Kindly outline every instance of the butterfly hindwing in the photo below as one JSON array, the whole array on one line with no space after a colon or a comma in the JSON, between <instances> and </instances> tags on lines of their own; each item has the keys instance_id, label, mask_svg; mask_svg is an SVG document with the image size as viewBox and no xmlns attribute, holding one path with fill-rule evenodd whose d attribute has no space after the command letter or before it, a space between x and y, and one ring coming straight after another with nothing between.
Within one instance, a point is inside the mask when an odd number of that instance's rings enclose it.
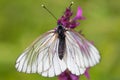
<instances>
[{"instance_id":1,"label":"butterfly hindwing","mask_svg":"<svg viewBox=\"0 0 120 80\"><path fill-rule=\"evenodd\" d=\"M98 50L92 45L94 44L92 44L83 37L78 33L72 30L68 30L68 32L67 30L65 34L66 36L66 52L64 58L67 66L69 70L70 71L74 74L79 75L84 73L86 68L93 66L99 62L100 56Z\"/></svg>"}]
</instances>

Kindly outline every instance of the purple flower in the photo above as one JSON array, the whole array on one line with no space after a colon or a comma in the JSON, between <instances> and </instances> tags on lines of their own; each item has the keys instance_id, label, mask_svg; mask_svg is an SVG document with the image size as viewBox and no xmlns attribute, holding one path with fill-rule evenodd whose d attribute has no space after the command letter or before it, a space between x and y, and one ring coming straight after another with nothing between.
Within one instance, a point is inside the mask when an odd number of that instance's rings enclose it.
<instances>
[{"instance_id":1,"label":"purple flower","mask_svg":"<svg viewBox=\"0 0 120 80\"><path fill-rule=\"evenodd\" d=\"M88 80L90 80L90 76L88 70L89 72L90 67L88 68L86 68L86 70L84 74Z\"/></svg>"},{"instance_id":2,"label":"purple flower","mask_svg":"<svg viewBox=\"0 0 120 80\"><path fill-rule=\"evenodd\" d=\"M78 26L79 26L80 23L76 21L79 20L84 20L85 19L82 15L82 10L79 6L76 14L76 15L72 20L71 17L73 15L73 11L72 13L71 8L67 8L66 11L65 11L63 16L58 20L58 24L62 24L64 27L69 28L74 28Z\"/></svg>"},{"instance_id":3,"label":"purple flower","mask_svg":"<svg viewBox=\"0 0 120 80\"><path fill-rule=\"evenodd\" d=\"M59 79L57 80L79 80L79 76L76 75L71 73L71 72L67 70L65 71L58 76ZM86 70L84 74L88 80L90 80L90 77L88 72L90 68L86 68Z\"/></svg>"},{"instance_id":4,"label":"purple flower","mask_svg":"<svg viewBox=\"0 0 120 80\"><path fill-rule=\"evenodd\" d=\"M60 79L58 80L79 80L79 76L73 74L69 71L67 70L65 71L61 74L60 74L58 78Z\"/></svg>"}]
</instances>

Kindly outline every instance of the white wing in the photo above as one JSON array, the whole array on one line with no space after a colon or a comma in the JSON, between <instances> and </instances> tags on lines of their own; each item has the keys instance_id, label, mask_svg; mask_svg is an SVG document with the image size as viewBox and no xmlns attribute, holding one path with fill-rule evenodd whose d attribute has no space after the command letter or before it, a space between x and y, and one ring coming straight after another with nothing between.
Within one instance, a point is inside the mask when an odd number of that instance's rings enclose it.
<instances>
[{"instance_id":1,"label":"white wing","mask_svg":"<svg viewBox=\"0 0 120 80\"><path fill-rule=\"evenodd\" d=\"M52 77L56 75L58 75L64 71L66 70L66 65L63 60L60 60L58 54L58 50L59 38L58 40L57 35L58 34L54 33L54 31L51 31L47 33L46 34L39 38L34 42L33 43L33 44L24 51L17 60L16 63L16 67L19 72L34 73L38 73L43 75L44 76Z\"/></svg>"},{"instance_id":2,"label":"white wing","mask_svg":"<svg viewBox=\"0 0 120 80\"><path fill-rule=\"evenodd\" d=\"M89 42L83 37L78 33L72 30L68 31L70 30L66 31L65 36L66 34L66 51L64 57L64 59L66 63L68 70L72 72L74 74L79 75L84 73L86 68L93 66L98 63L99 63L100 57L98 50Z\"/></svg>"}]
</instances>

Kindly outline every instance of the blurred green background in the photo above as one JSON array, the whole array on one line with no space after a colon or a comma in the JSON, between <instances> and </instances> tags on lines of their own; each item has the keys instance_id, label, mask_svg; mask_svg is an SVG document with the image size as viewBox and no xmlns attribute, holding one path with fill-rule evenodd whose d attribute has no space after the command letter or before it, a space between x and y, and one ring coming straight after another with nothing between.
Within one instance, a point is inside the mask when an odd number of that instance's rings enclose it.
<instances>
[{"instance_id":1,"label":"blurred green background","mask_svg":"<svg viewBox=\"0 0 120 80\"><path fill-rule=\"evenodd\" d=\"M45 4L55 15L55 16L59 18L63 13L66 7L70 4L71 0L19 0L0 0L0 80L57 80L57 77L53 78L45 78L40 75L36 74L29 74L21 73L17 72L14 66L15 66L15 62L17 58L28 45L40 35L47 31L56 27L56 22L52 16L41 7L41 4ZM78 31L82 30L87 39L91 40L89 41L94 41L95 44L99 50L102 58L100 64L97 65L91 68L90 71L91 80L120 80L120 28L120 0L72 0L76 3L72 6L72 8L75 14L76 11L79 4L81 6L83 10L83 14L86 18L86 20L82 21L80 26L75 29ZM83 75L80 80L87 80Z\"/></svg>"}]
</instances>

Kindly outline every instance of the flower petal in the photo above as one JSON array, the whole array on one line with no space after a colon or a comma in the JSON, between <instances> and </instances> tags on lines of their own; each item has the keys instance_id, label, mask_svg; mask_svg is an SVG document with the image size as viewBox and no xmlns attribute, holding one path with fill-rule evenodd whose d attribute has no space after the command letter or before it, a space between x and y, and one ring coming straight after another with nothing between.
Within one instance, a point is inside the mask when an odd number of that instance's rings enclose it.
<instances>
[{"instance_id":1,"label":"flower petal","mask_svg":"<svg viewBox=\"0 0 120 80\"><path fill-rule=\"evenodd\" d=\"M86 68L86 70L84 74L88 80L90 80L90 76L88 70L89 72L90 67L88 68Z\"/></svg>"},{"instance_id":2,"label":"flower petal","mask_svg":"<svg viewBox=\"0 0 120 80\"><path fill-rule=\"evenodd\" d=\"M65 71L58 76L59 79L57 80L79 80L79 76L76 75L71 73L71 72L67 70Z\"/></svg>"},{"instance_id":3,"label":"flower petal","mask_svg":"<svg viewBox=\"0 0 120 80\"><path fill-rule=\"evenodd\" d=\"M82 9L79 5L77 12L77 13L74 19L77 20L82 20L86 18L82 16L82 12L83 14Z\"/></svg>"},{"instance_id":4,"label":"flower petal","mask_svg":"<svg viewBox=\"0 0 120 80\"><path fill-rule=\"evenodd\" d=\"M73 80L79 80L79 76L78 76L74 74L70 73L70 79Z\"/></svg>"}]
</instances>

